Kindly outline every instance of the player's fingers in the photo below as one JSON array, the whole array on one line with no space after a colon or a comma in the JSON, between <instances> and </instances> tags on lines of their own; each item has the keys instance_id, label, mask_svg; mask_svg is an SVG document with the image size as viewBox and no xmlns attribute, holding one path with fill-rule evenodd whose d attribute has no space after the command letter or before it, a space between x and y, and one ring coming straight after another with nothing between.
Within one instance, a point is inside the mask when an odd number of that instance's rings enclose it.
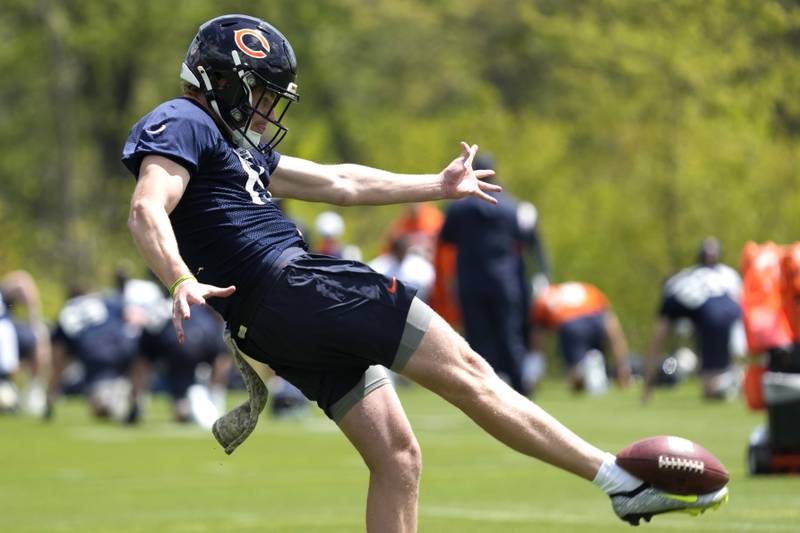
<instances>
[{"instance_id":1,"label":"player's fingers","mask_svg":"<svg viewBox=\"0 0 800 533\"><path fill-rule=\"evenodd\" d=\"M173 310L172 323L178 339L179 343L184 343L183 316L182 314L174 303L175 308Z\"/></svg>"},{"instance_id":2,"label":"player's fingers","mask_svg":"<svg viewBox=\"0 0 800 533\"><path fill-rule=\"evenodd\" d=\"M173 314L179 317L183 320L188 320L191 315L190 305L194 303L203 303L189 300L197 300L190 294L187 295L177 295L173 303Z\"/></svg>"},{"instance_id":3,"label":"player's fingers","mask_svg":"<svg viewBox=\"0 0 800 533\"><path fill-rule=\"evenodd\" d=\"M213 286L206 292L206 297L223 297L221 298L227 297L233 294L236 290L235 286L232 285L225 288L213 287Z\"/></svg>"},{"instance_id":4,"label":"player's fingers","mask_svg":"<svg viewBox=\"0 0 800 533\"><path fill-rule=\"evenodd\" d=\"M462 148L462 153L461 157L466 160L466 159L469 155L470 150L470 146L465 142L461 140L460 144Z\"/></svg>"},{"instance_id":5,"label":"player's fingers","mask_svg":"<svg viewBox=\"0 0 800 533\"><path fill-rule=\"evenodd\" d=\"M497 199L487 194L480 190L474 192L474 195L483 200L488 202L492 204L497 204Z\"/></svg>"},{"instance_id":6,"label":"player's fingers","mask_svg":"<svg viewBox=\"0 0 800 533\"><path fill-rule=\"evenodd\" d=\"M478 149L478 145L474 144L468 148L468 155L464 162L465 167L472 168L472 163L476 154Z\"/></svg>"},{"instance_id":7,"label":"player's fingers","mask_svg":"<svg viewBox=\"0 0 800 533\"><path fill-rule=\"evenodd\" d=\"M486 169L482 169L480 170L476 170L474 171L477 178L481 180L495 176L495 171L493 170Z\"/></svg>"},{"instance_id":8,"label":"player's fingers","mask_svg":"<svg viewBox=\"0 0 800 533\"><path fill-rule=\"evenodd\" d=\"M481 190L497 192L502 191L502 186L495 184L484 182L482 181L478 181L478 185Z\"/></svg>"},{"instance_id":9,"label":"player's fingers","mask_svg":"<svg viewBox=\"0 0 800 533\"><path fill-rule=\"evenodd\" d=\"M188 293L186 296L186 310L190 312L190 305L205 305L205 297L196 295L197 294ZM184 319L189 319L188 314Z\"/></svg>"}]
</instances>

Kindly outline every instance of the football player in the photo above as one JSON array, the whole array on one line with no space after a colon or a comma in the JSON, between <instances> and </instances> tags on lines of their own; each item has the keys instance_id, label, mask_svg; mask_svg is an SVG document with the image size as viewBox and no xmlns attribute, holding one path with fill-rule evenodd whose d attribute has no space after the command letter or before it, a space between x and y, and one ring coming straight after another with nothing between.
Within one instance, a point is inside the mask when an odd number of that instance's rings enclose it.
<instances>
[{"instance_id":1,"label":"football player","mask_svg":"<svg viewBox=\"0 0 800 533\"><path fill-rule=\"evenodd\" d=\"M118 421L124 420L130 411L131 384L128 376L131 362L136 354L142 325L126 320L124 300L119 293L87 293L77 289L71 298L67 300L59 313L56 327L52 337L53 370L48 391L48 409L45 416L52 416L55 403L61 393L64 371L71 359L79 362L83 371L82 390L87 395L92 413L99 418L108 418Z\"/></svg>"},{"instance_id":2,"label":"football player","mask_svg":"<svg viewBox=\"0 0 800 533\"><path fill-rule=\"evenodd\" d=\"M0 317L4 312L1 308L5 308L6 319L13 325L13 332L6 331L9 322L0 323L0 374L13 374L18 375L20 371L26 373L28 377L24 390L21 403L24 411L36 416L43 414L45 407L45 385L51 362L51 352L49 332L42 315L40 292L34 279L28 271L18 270L9 273L0 280ZM8 380L5 387L12 387Z\"/></svg>"},{"instance_id":3,"label":"football player","mask_svg":"<svg viewBox=\"0 0 800 533\"><path fill-rule=\"evenodd\" d=\"M142 333L139 345L139 355L134 362L131 373L132 377L134 405L128 422L137 422L145 394L150 390L150 379L155 365L162 374L167 391L171 397L175 420L179 422L194 422L209 429L224 408L225 390L231 363L229 349L223 338L224 326L218 315L206 307L199 306L194 309L192 320L186 322L185 342L180 343L169 319L171 311L171 300L163 300L159 310L151 314L151 318ZM198 374L203 365L209 370L208 383L200 382Z\"/></svg>"},{"instance_id":4,"label":"football player","mask_svg":"<svg viewBox=\"0 0 800 533\"><path fill-rule=\"evenodd\" d=\"M317 402L359 451L370 471L366 516L367 531L415 531L422 453L384 366L440 394L506 445L594 482L611 495L615 510L627 519L687 508L703 509L720 503L727 491L677 500L642 483L616 465L614 457L587 443L504 383L478 354L400 280L384 277L361 263L307 253L300 233L272 202L271 195L341 205L382 204L476 197L495 204L490 192L499 192L501 187L482 181L494 172L471 169L478 147L462 143L461 153L438 174L402 175L355 164L325 165L276 152L288 129L283 123L287 107L298 100L296 56L284 35L262 19L230 14L204 23L191 43L182 67L183 95L160 104L133 126L123 150L123 161L137 179L130 206L129 226L140 252L170 292L173 302L173 323L180 341L185 341L184 321L192 319L194 305L208 303L224 317L240 361L254 361L249 376L266 364ZM230 452L250 433L227 431L249 413L239 410L215 423L215 435ZM250 404L256 412L265 404L257 399Z\"/></svg>"},{"instance_id":5,"label":"football player","mask_svg":"<svg viewBox=\"0 0 800 533\"><path fill-rule=\"evenodd\" d=\"M558 336L558 348L566 368L571 386L576 391L602 392L607 379L605 354L610 346L613 355L616 379L620 386L626 386L630 378L630 369L628 359L628 343L616 314L611 310L606 296L594 285L581 282L569 282L547 286L538 293L533 303L530 318L532 326L531 345L534 351L542 351L545 331L555 331Z\"/></svg>"},{"instance_id":6,"label":"football player","mask_svg":"<svg viewBox=\"0 0 800 533\"><path fill-rule=\"evenodd\" d=\"M549 275L548 261L539 235L537 210L531 203L518 201L507 193L491 191L497 205L489 204L476 197L450 203L438 238L443 242L455 245L457 252L457 297L463 318L465 338L518 393L528 396L532 393L523 377L523 367L526 354L526 340L529 293L522 250L531 250L543 275ZM476 162L476 169L494 170L494 162L490 155L481 155Z\"/></svg>"},{"instance_id":7,"label":"football player","mask_svg":"<svg viewBox=\"0 0 800 533\"><path fill-rule=\"evenodd\" d=\"M740 301L742 283L739 274L732 268L720 262L721 254L721 245L718 239L710 237L701 241L698 251L698 260L696 264L673 275L664 284L658 317L647 355L645 374L644 402L652 396L657 364L660 359L662 348L673 324L681 318L689 319L693 325L700 356L700 374L703 384L703 395L709 399L722 399L730 397L738 391L738 380L732 367L732 355L744 355L744 337L741 320L742 316Z\"/></svg>"}]
</instances>

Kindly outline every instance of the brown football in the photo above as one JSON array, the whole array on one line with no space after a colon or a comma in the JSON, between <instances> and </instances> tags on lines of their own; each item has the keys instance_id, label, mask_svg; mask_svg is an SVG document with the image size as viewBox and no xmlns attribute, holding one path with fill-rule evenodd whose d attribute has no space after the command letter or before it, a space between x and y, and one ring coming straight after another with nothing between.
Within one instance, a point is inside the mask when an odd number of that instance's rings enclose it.
<instances>
[{"instance_id":1,"label":"brown football","mask_svg":"<svg viewBox=\"0 0 800 533\"><path fill-rule=\"evenodd\" d=\"M708 493L719 489L726 485L729 480L728 471L713 454L698 444L684 438L673 436L656 436L638 440L617 453L616 463L630 473L657 488L669 492L683 495Z\"/></svg>"}]
</instances>

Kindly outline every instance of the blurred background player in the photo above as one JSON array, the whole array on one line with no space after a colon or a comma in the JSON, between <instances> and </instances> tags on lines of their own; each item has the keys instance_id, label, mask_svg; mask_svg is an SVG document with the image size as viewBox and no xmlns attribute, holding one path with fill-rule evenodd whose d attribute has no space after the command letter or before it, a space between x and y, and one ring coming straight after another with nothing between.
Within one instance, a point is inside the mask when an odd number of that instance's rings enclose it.
<instances>
[{"instance_id":1,"label":"blurred background player","mask_svg":"<svg viewBox=\"0 0 800 533\"><path fill-rule=\"evenodd\" d=\"M128 422L138 422L147 392L151 389L153 370L157 368L162 379L162 385L172 399L174 417L179 422L195 422L205 428L210 428L213 423L225 410L225 391L232 363L229 349L223 338L224 324L219 316L206 306L196 306L193 310L192 319L185 323L186 337L184 343L179 342L171 321L171 300L162 296L159 310L144 327L139 344L139 354L132 366L131 375L134 403Z\"/></svg>"},{"instance_id":2,"label":"blurred background player","mask_svg":"<svg viewBox=\"0 0 800 533\"><path fill-rule=\"evenodd\" d=\"M418 202L408 204L398 218L393 221L386 240L385 251L390 250L399 239L403 238L406 242L409 250L431 261L433 256L435 245L444 220L444 214L432 202Z\"/></svg>"},{"instance_id":3,"label":"blurred background player","mask_svg":"<svg viewBox=\"0 0 800 533\"><path fill-rule=\"evenodd\" d=\"M0 412L8 412L15 411L18 406L18 397L16 385L12 379L19 366L19 353L17 337L13 322L9 316L1 294L0 295Z\"/></svg>"},{"instance_id":4,"label":"blurred background player","mask_svg":"<svg viewBox=\"0 0 800 533\"><path fill-rule=\"evenodd\" d=\"M39 290L32 276L26 271L19 270L7 274L0 282L0 317L5 315L5 319L0 318L0 377L7 382L2 386L8 392L8 399L12 401L10 407L16 407L15 384L21 384L24 388L21 401L22 407L25 411L36 416L43 414L46 403L45 383L50 369L51 353L49 331L43 319ZM24 382L20 373L26 374L27 378ZM9 324L13 331L8 331Z\"/></svg>"},{"instance_id":5,"label":"blurred background player","mask_svg":"<svg viewBox=\"0 0 800 533\"><path fill-rule=\"evenodd\" d=\"M315 247L315 252L326 255L332 256L337 258L360 261L362 257L362 252L358 246L350 244L345 244L342 240L345 229L345 224L343 218L337 213L333 211L324 211L318 215L315 221L315 229L318 237Z\"/></svg>"},{"instance_id":6,"label":"blurred background player","mask_svg":"<svg viewBox=\"0 0 800 533\"><path fill-rule=\"evenodd\" d=\"M607 369L606 356L609 346L613 357L613 373L620 386L627 386L630 379L630 367L628 359L628 343L616 314L611 309L607 298L596 286L582 282L568 282L547 286L536 294L531 313L531 348L535 354L543 354L546 332L553 331L558 335L558 349L566 369L569 382L573 390L594 393L604 392L607 387Z\"/></svg>"},{"instance_id":7,"label":"blurred background player","mask_svg":"<svg viewBox=\"0 0 800 533\"><path fill-rule=\"evenodd\" d=\"M523 250L532 250L541 272L549 276L549 267L537 229L537 211L532 204L518 201L505 192L489 193L499 201L495 206L475 198L468 198L449 204L439 238L443 242L454 245L457 253L456 290L463 320L465 337L472 348L483 355L497 373L507 380L516 391L526 396L531 392L522 379L522 370L527 353L526 344L527 318L530 294ZM491 155L477 155L473 165L476 170L493 169L495 165Z\"/></svg>"},{"instance_id":8,"label":"blurred background player","mask_svg":"<svg viewBox=\"0 0 800 533\"><path fill-rule=\"evenodd\" d=\"M411 245L413 236L400 234L394 239L389 250L371 261L367 264L378 272L390 278L395 278L417 289L417 297L426 302L429 302L429 294L435 278L434 268L430 259L430 254L423 249Z\"/></svg>"},{"instance_id":9,"label":"blurred background player","mask_svg":"<svg viewBox=\"0 0 800 533\"><path fill-rule=\"evenodd\" d=\"M732 366L732 355L741 356L745 351L740 300L742 283L739 275L735 270L720 262L722 250L720 241L713 236L702 240L699 247L697 264L682 270L668 279L663 286L660 310L648 351L645 367L645 383L643 400L647 401L652 394L658 363L672 325L683 318L691 321L700 358L700 375L702 380L704 398L717 399L730 397L738 391L738 377Z\"/></svg>"},{"instance_id":10,"label":"blurred background player","mask_svg":"<svg viewBox=\"0 0 800 533\"><path fill-rule=\"evenodd\" d=\"M48 389L48 416L52 415L53 406L60 395L67 362L77 363L82 376L78 388L87 395L92 413L99 418L109 418L120 421L125 419L130 411L131 384L128 377L131 364L137 352L143 324L127 319L124 298L116 291L108 293L88 293L81 289L74 289L58 315L58 321L52 338L53 370Z\"/></svg>"}]
</instances>

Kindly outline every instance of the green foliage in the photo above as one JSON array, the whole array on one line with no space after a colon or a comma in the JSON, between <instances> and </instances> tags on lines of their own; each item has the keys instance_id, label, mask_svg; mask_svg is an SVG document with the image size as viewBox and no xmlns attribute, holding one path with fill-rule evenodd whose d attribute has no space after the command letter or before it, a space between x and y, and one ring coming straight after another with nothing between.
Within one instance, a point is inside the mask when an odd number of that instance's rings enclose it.
<instances>
[{"instance_id":1,"label":"green foliage","mask_svg":"<svg viewBox=\"0 0 800 533\"><path fill-rule=\"evenodd\" d=\"M699 238L716 233L725 243L728 261L734 264L746 239L792 242L800 233L800 195L797 184L800 108L795 96L800 88L800 11L794 2L731 0L688 1L421 0L235 1L188 0L169 2L8 0L0 14L0 67L4 73L0 88L0 271L26 267L39 277L64 283L77 279L105 284L116 261L138 260L126 228L127 200L134 182L118 162L121 145L132 122L178 90L178 66L199 23L223 12L247 12L269 19L291 39L299 58L301 102L289 113L290 131L282 151L323 162L351 161L407 172L436 171L458 153L458 140L467 139L496 154L501 180L510 191L537 204L557 280L578 279L595 282L607 291L639 347L647 334L661 279L690 261ZM343 209L349 238L374 253L397 207ZM308 225L324 206L292 203L289 209ZM51 311L61 297L49 293Z\"/></svg>"}]
</instances>

